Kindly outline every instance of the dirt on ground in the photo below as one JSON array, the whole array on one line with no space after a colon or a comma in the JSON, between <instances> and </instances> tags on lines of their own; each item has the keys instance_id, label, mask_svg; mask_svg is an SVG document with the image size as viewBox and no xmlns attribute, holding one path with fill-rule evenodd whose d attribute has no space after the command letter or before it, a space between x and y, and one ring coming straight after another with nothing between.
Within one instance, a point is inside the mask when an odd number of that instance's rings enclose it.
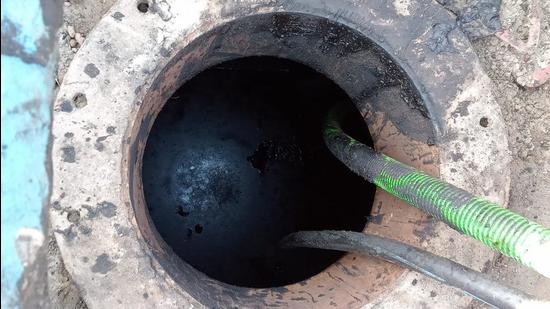
<instances>
[{"instance_id":1,"label":"dirt on ground","mask_svg":"<svg viewBox=\"0 0 550 309\"><path fill-rule=\"evenodd\" d=\"M550 66L550 1L526 0L504 0L501 9L501 19L504 27L516 36L524 44L531 43L530 49L523 51L494 36L478 40L473 45L486 72L493 82L493 93L502 110L508 133L509 146L512 158L511 167L511 186L508 207L517 212L546 226L550 226L550 81L536 88L529 87L529 79L536 70ZM498 256L489 272L492 277L537 296L549 299L550 280L504 256ZM529 42L533 37L537 23L530 21L536 11L535 5L540 5L538 15L539 37L536 42Z\"/></svg>"},{"instance_id":2,"label":"dirt on ground","mask_svg":"<svg viewBox=\"0 0 550 309\"><path fill-rule=\"evenodd\" d=\"M56 80L58 84L60 84L75 54L84 42L87 35L95 26L103 16L116 1L114 0L72 0L64 2L64 16L62 25L58 35L59 41L59 62Z\"/></svg>"},{"instance_id":3,"label":"dirt on ground","mask_svg":"<svg viewBox=\"0 0 550 309\"><path fill-rule=\"evenodd\" d=\"M550 225L550 81L538 87L544 76L541 70L550 65L550 1L538 0L502 0L501 21L506 32L479 39L472 43L488 75L493 81L493 93L501 108L507 125L509 146L512 158L511 169L512 180L508 207L546 226ZM59 42L60 59L56 80L60 83L71 61L88 34L115 1L111 0L71 0L64 3L64 23L60 31ZM540 297L547 298L550 290L550 279L541 276L504 256L498 256L488 271L492 277ZM57 297L64 294L68 285L50 286L50 297ZM58 257L56 246L50 245L49 256ZM72 308L80 306L79 299L70 296ZM58 278L67 279L68 273Z\"/></svg>"}]
</instances>

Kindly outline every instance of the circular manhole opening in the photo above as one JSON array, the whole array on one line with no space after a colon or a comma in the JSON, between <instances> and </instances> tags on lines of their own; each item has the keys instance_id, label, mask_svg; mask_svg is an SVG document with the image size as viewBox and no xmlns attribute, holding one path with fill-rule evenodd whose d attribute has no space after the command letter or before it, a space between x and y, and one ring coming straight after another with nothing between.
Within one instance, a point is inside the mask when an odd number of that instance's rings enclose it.
<instances>
[{"instance_id":1,"label":"circular manhole opening","mask_svg":"<svg viewBox=\"0 0 550 309\"><path fill-rule=\"evenodd\" d=\"M145 93L141 94L142 84L135 89L140 98L136 101L137 111L128 140L128 189L140 233L156 259L182 290L209 307L225 306L304 305L365 304L385 291L403 272L401 268L370 258L359 258L353 254L307 250L281 251L276 244L284 235L299 230L338 229L371 232L415 244L420 242L414 228L426 217L418 210L399 203L383 194L351 172L330 154L322 139L322 127L328 109L334 104L347 104L359 111L346 131L371 145L369 131L376 135L375 146L408 162L429 150L422 140L429 141L433 129L422 99L406 73L382 48L358 31L328 19L302 14L277 13L250 16L220 25L184 44L160 54L167 59Z\"/></svg>"},{"instance_id":2,"label":"circular manhole opening","mask_svg":"<svg viewBox=\"0 0 550 309\"><path fill-rule=\"evenodd\" d=\"M179 257L211 278L233 285L258 288L282 286L303 281L322 271L342 257L342 253L308 249L286 250L278 248L277 242L286 234L300 230L319 230L328 229L362 231L371 209L375 187L350 171L329 153L322 139L323 123L328 109L334 104L345 104L355 108L347 94L328 78L303 64L275 57L250 57L221 63L202 72L183 85L166 103L155 121L148 138L143 160L143 189L150 217L161 237ZM372 144L364 119L356 112L356 118L350 120L348 129L365 143Z\"/></svg>"},{"instance_id":3,"label":"circular manhole opening","mask_svg":"<svg viewBox=\"0 0 550 309\"><path fill-rule=\"evenodd\" d=\"M145 23L132 18L114 22L107 16L73 64L58 96L53 136L62 137L53 140L53 206L63 203L84 213L93 209L88 204L110 202L118 207L116 216L82 217L78 229L63 207L51 207L52 226L63 233L56 236L70 273L91 301L99 306L116 300L98 294L97 285L112 287L115 295L131 295L124 302L169 305L190 303L208 307L283 307L300 308L359 307L375 304L395 290L407 289L403 269L377 259L353 254L317 256L304 263L297 258L289 259L299 275L285 277L284 269L264 257L275 256L271 244L292 229L278 222L291 222L297 230L332 224L334 228L361 229L372 203L373 207L364 232L385 236L418 246L434 237L433 219L378 190L371 204L372 191L365 187L354 187L346 169L337 162L319 166L326 151L321 141L307 140L309 136L321 137L315 122L324 119L327 101L353 102L367 124L376 148L399 160L438 176L440 164L443 178L466 183L459 167L470 161L451 162L453 149L481 149L487 136L501 138L498 111L484 87L462 91L472 85L485 85L486 80L460 35L450 33L456 52L432 54L428 44L433 38L432 23L452 23L444 11L427 18L414 13L406 18L388 18L394 11L354 7L334 2L323 6L295 3L250 7L234 3L224 6L173 6L170 21L150 15ZM268 185L284 184L284 177L291 179L284 192L274 193L257 207L236 212L210 212L213 204L241 206L243 197L261 198L257 192L264 183L234 176L242 168L250 178L265 179L279 173ZM225 263L226 255L238 263L236 248L250 248L256 238L271 241L256 264L271 271L264 280ZM104 34L118 31L126 23L139 33L150 33L139 44L149 48L114 48ZM86 259L95 256L109 256L115 266L107 274L95 272ZM279 216L294 216L288 221L269 215L279 198L288 196L283 205L297 205ZM506 189L505 165L482 162L484 172L502 174L497 183ZM229 126L255 128L243 133L246 143L219 134ZM102 134L105 129L109 136L102 151L89 144L91 134ZM220 179L218 191L196 178L199 166L208 177ZM78 70L97 62L103 74L92 78ZM259 117L268 119L271 131L263 134L251 120ZM453 108L469 104L470 115L456 119ZM66 182L82 176L99 184L90 193L87 183ZM84 99L79 111L65 108L72 98L76 103L79 92ZM227 74L200 88L197 84L220 71ZM200 162L221 157L226 161L208 169ZM307 168L332 176L307 179ZM198 133L220 140L218 144L197 140ZM324 205L318 206L301 202L305 197L318 198ZM77 155L77 160L67 161L63 151L70 148ZM505 147L489 143L493 154L505 153ZM406 25L419 26L402 36L391 29L408 29ZM235 234L224 233L231 228L249 242L237 243ZM233 150L239 154L238 164L230 164L233 157L225 154ZM258 61L246 57L273 56L259 60L265 67L257 72ZM129 60L114 66L109 55ZM259 221L258 211L268 209L266 222ZM255 71L247 90L242 78ZM172 167L195 160L188 170ZM171 138L176 145L153 146ZM268 161L282 149L290 154ZM482 122L486 110L497 116ZM279 131L285 138L263 138ZM487 125L482 137L473 128ZM197 199L207 202L193 203L204 215L188 206ZM212 249L212 244L229 247L233 250ZM342 91L330 83L318 82L325 77L339 86ZM158 33L155 20L168 30ZM230 98L231 105L220 103L220 97ZM337 201L331 205L322 196L330 196ZM165 236L178 223L177 232ZM227 177L238 187L227 186ZM279 62L278 66L266 66L267 62ZM361 127L352 135L367 131ZM200 256L211 251L219 255ZM417 300L406 295L403 301ZM108 131L116 124L116 134ZM202 145L220 149L210 151ZM193 192L181 190L195 186ZM240 271L232 277L233 268ZM436 87L443 82L449 87ZM167 168L154 168L165 163ZM118 8L126 13L124 4Z\"/></svg>"}]
</instances>

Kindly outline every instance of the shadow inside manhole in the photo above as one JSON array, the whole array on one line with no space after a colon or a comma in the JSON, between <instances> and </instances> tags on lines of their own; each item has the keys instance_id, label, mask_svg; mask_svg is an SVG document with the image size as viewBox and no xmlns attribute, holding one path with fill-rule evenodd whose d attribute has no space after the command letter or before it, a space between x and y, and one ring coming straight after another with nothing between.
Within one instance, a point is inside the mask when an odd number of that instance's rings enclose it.
<instances>
[{"instance_id":1,"label":"shadow inside manhole","mask_svg":"<svg viewBox=\"0 0 550 309\"><path fill-rule=\"evenodd\" d=\"M179 257L210 277L233 285L251 287L275 287L302 281L322 271L341 257L343 253L309 249L283 250L278 248L277 243L285 234L300 230L334 229L360 231L365 227L376 188L351 172L330 154L322 139L322 127L327 112L332 104L348 104L355 109L350 98L331 80L302 64L274 57L251 57L223 63L201 73L182 86L168 101L156 120L148 139L143 161L143 186L149 213L160 235ZM367 128L358 112L347 130L362 141L372 145Z\"/></svg>"}]
</instances>

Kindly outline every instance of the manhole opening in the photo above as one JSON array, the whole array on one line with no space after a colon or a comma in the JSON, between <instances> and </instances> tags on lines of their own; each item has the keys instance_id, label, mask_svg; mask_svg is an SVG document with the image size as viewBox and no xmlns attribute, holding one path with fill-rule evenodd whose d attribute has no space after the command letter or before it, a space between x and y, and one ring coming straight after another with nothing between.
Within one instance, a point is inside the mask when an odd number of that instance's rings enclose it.
<instances>
[{"instance_id":1,"label":"manhole opening","mask_svg":"<svg viewBox=\"0 0 550 309\"><path fill-rule=\"evenodd\" d=\"M328 78L304 65L288 60L272 57L248 57L219 64L202 72L183 85L167 102L159 114L151 130L143 158L143 189L150 217L161 237L181 259L213 279L234 285L249 287L275 287L303 281L319 273L342 257L342 253L308 249L287 251L278 248L277 243L284 235L297 230L337 229L363 231L376 188L351 172L331 155L322 140L322 125L328 109L335 103L354 106L347 94ZM357 112L357 119L350 119L348 131L366 143L372 144L366 125Z\"/></svg>"}]
</instances>

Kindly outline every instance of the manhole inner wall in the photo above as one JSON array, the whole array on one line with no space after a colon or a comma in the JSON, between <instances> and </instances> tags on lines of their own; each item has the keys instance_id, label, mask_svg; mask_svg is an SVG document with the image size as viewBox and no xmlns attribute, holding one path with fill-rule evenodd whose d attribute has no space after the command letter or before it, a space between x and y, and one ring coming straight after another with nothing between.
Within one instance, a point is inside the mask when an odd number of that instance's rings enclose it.
<instances>
[{"instance_id":1,"label":"manhole inner wall","mask_svg":"<svg viewBox=\"0 0 550 309\"><path fill-rule=\"evenodd\" d=\"M387 197L374 192L374 187L350 172L329 153L322 141L321 130L323 121L330 104L350 104L357 112L357 118L350 120L349 131L367 143L372 143L367 126L372 130L372 115L387 115L389 119L404 118L396 124L411 127L415 140L433 132L421 99L412 82L396 62L379 46L355 30L327 19L303 14L276 13L259 15L238 19L207 32L179 50L160 73L144 96L130 138L128 177L131 200L141 233L161 264L176 281L195 298L207 304L232 303L249 304L277 302L281 300L296 301L295 293L306 292L342 300L357 301L347 290L360 288L367 294L358 303L365 303L380 293L403 273L401 269L377 260L338 253L304 250L282 252L275 243L288 232L304 229L327 229L368 230L370 207L380 207ZM418 241L407 224L384 227L414 244ZM393 215L422 220L424 216L406 208L396 207ZM374 98L386 98L392 105L372 103Z\"/></svg>"}]
</instances>

